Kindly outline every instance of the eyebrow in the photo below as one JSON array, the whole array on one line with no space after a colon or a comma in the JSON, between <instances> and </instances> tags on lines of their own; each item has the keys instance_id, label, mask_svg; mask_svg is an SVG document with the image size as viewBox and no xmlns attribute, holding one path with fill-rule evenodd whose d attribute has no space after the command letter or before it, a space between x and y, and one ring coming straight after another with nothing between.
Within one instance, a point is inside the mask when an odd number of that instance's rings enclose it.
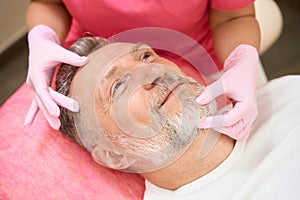
<instances>
[{"instance_id":1,"label":"eyebrow","mask_svg":"<svg viewBox=\"0 0 300 200\"><path fill-rule=\"evenodd\" d=\"M118 70L118 66L114 66L108 73L105 77L107 79L108 79L116 73L117 70L118 72L117 68Z\"/></svg>"},{"instance_id":2,"label":"eyebrow","mask_svg":"<svg viewBox=\"0 0 300 200\"><path fill-rule=\"evenodd\" d=\"M149 46L144 43L139 43L135 45L132 49L131 53L135 53L136 51L140 50L140 47L143 46Z\"/></svg>"},{"instance_id":3,"label":"eyebrow","mask_svg":"<svg viewBox=\"0 0 300 200\"><path fill-rule=\"evenodd\" d=\"M118 70L118 66L114 66L107 74L105 77L107 79L108 79L114 75ZM146 44L144 43L139 43L135 45L129 53L134 53L138 51L139 49L140 51L140 47L144 45L146 46Z\"/></svg>"}]
</instances>

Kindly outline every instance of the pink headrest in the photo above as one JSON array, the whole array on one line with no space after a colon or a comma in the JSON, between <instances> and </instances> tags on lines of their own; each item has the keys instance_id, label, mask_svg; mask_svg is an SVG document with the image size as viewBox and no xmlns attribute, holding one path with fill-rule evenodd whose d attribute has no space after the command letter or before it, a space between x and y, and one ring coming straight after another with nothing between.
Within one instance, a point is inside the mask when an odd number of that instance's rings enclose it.
<instances>
[{"instance_id":1,"label":"pink headrest","mask_svg":"<svg viewBox=\"0 0 300 200\"><path fill-rule=\"evenodd\" d=\"M138 175L125 173L105 168L95 163L92 159L89 153L75 143L70 139L61 135L60 131L55 131L49 127L46 121L41 113L39 113L33 124L27 127L22 126L27 111L30 105L32 98L31 92L28 86L24 85L0 108L0 200L21 199L31 200L38 199L58 199L85 200L83 199L135 200L142 199L144 191L144 179Z\"/></svg>"}]
</instances>

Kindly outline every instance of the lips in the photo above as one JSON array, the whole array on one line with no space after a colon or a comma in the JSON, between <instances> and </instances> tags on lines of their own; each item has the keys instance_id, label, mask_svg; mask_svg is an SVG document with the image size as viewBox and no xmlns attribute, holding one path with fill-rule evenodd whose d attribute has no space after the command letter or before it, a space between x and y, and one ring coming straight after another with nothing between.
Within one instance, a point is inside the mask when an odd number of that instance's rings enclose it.
<instances>
[{"instance_id":1,"label":"lips","mask_svg":"<svg viewBox=\"0 0 300 200\"><path fill-rule=\"evenodd\" d=\"M176 89L185 83L186 82L176 82L178 83L174 83L169 87L168 88L169 90L168 91L164 97L165 98L162 98L158 104L160 105L159 108L163 106L168 100L175 92Z\"/></svg>"}]
</instances>

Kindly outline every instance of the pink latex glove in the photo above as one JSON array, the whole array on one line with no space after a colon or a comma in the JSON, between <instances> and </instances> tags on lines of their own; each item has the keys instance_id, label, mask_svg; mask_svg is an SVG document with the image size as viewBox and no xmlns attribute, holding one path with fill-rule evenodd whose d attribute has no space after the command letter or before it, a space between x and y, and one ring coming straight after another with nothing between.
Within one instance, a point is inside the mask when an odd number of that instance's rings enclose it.
<instances>
[{"instance_id":1,"label":"pink latex glove","mask_svg":"<svg viewBox=\"0 0 300 200\"><path fill-rule=\"evenodd\" d=\"M253 47L248 45L240 45L234 49L224 63L224 73L220 79L208 86L196 100L199 104L203 105L208 103L222 94L228 95L226 96L233 100L234 105L233 109L222 115L208 117L200 122L199 128L212 128L233 138L239 140L248 138L251 126L258 114L256 98L256 90L257 92L256 81L257 71L259 63L257 50Z\"/></svg>"},{"instance_id":2,"label":"pink latex glove","mask_svg":"<svg viewBox=\"0 0 300 200\"><path fill-rule=\"evenodd\" d=\"M78 112L79 108L78 103L72 99L54 91L50 86L54 71L57 65L61 62L77 66L83 66L87 61L87 57L82 57L61 47L58 37L54 31L50 27L43 25L37 25L30 31L28 35L29 57L29 68L26 83L31 87L34 92L34 98L25 119L24 125L31 125L39 109L41 109L50 126L55 129L59 129L61 124L59 119L60 111L58 105L60 105L74 112Z\"/></svg>"}]
</instances>

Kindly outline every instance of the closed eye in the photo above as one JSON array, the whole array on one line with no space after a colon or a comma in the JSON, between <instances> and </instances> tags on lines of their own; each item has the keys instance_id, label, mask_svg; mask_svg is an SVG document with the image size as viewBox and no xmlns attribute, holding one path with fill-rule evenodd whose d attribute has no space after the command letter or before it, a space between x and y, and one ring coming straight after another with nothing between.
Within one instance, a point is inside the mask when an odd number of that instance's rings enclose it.
<instances>
[{"instance_id":1,"label":"closed eye","mask_svg":"<svg viewBox=\"0 0 300 200\"><path fill-rule=\"evenodd\" d=\"M149 53L145 53L142 58L143 63L144 62L147 62L148 59L151 55Z\"/></svg>"},{"instance_id":2,"label":"closed eye","mask_svg":"<svg viewBox=\"0 0 300 200\"><path fill-rule=\"evenodd\" d=\"M142 53L140 59L140 61L145 62L152 62L155 58L154 53L150 51L145 51L147 52Z\"/></svg>"},{"instance_id":3,"label":"closed eye","mask_svg":"<svg viewBox=\"0 0 300 200\"><path fill-rule=\"evenodd\" d=\"M111 87L111 89L110 93L112 97L116 97L116 94L120 94L122 93L124 89L126 89L127 84L130 78L130 76L127 72L127 74L123 75L121 78L114 81Z\"/></svg>"},{"instance_id":4,"label":"closed eye","mask_svg":"<svg viewBox=\"0 0 300 200\"><path fill-rule=\"evenodd\" d=\"M122 83L124 83L124 81L120 81L119 79L115 81L114 80L114 84L113 82L111 89L111 92L110 92L112 96L114 96L117 90L121 87Z\"/></svg>"},{"instance_id":5,"label":"closed eye","mask_svg":"<svg viewBox=\"0 0 300 200\"><path fill-rule=\"evenodd\" d=\"M115 91L121 86L123 82L117 82L114 87L114 91Z\"/></svg>"}]
</instances>

